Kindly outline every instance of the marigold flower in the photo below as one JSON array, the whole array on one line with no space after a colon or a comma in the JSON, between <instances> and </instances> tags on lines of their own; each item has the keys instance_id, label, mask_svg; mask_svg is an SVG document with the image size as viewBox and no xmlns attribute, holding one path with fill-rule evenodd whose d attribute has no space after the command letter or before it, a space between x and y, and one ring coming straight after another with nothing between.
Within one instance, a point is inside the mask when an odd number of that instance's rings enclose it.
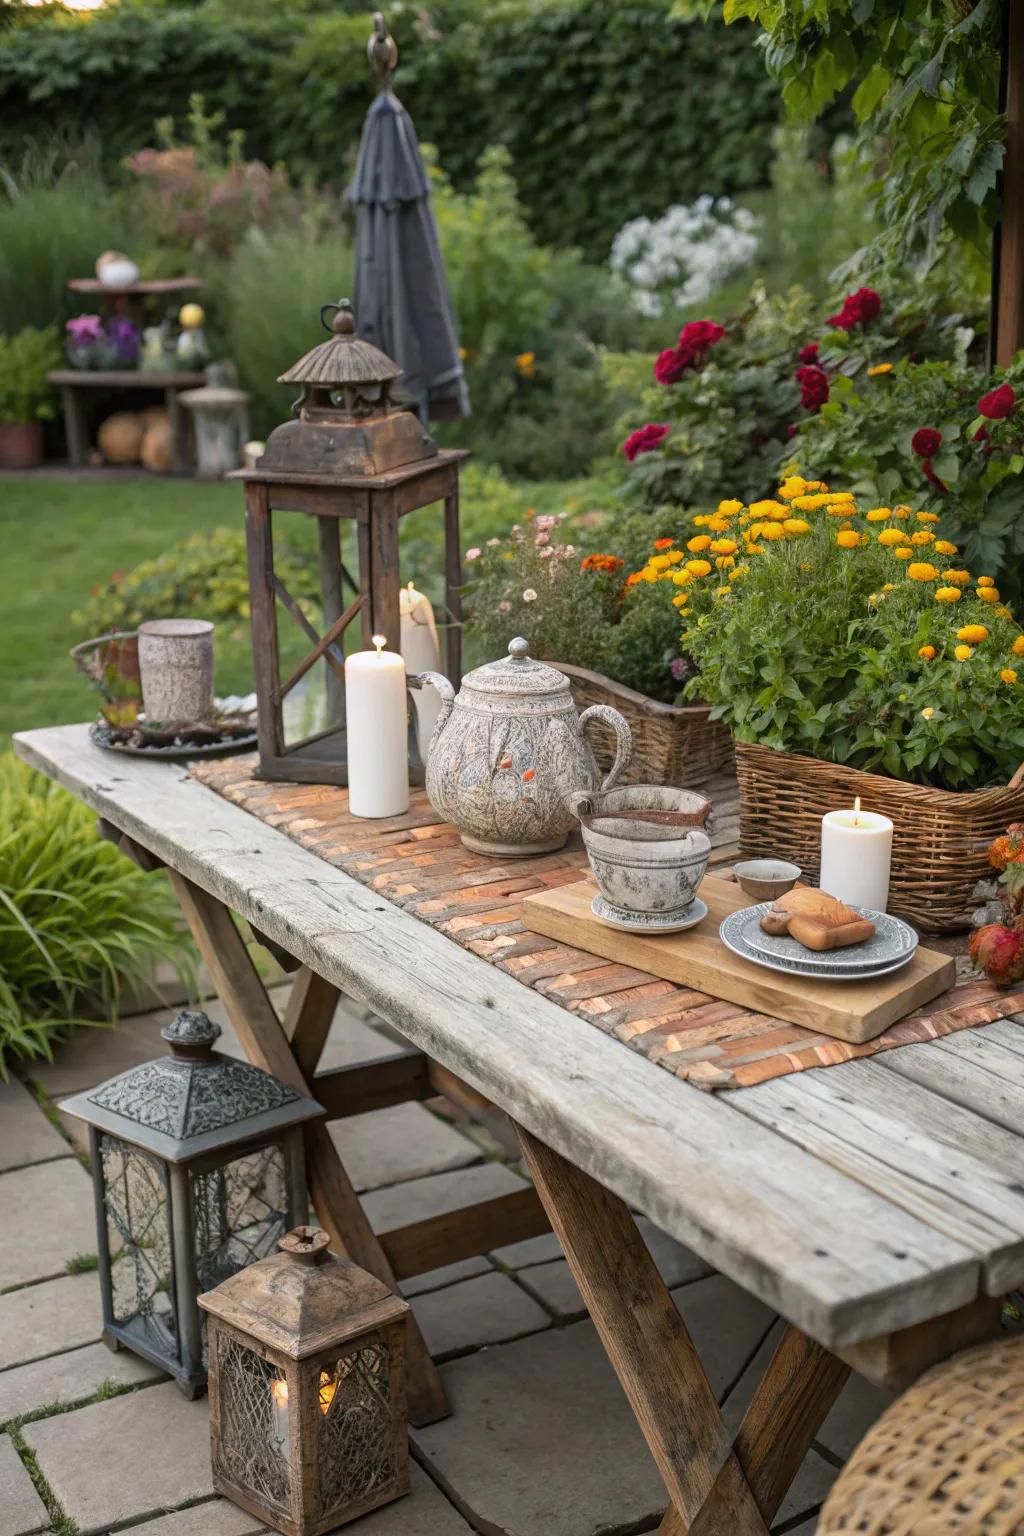
<instances>
[{"instance_id":1,"label":"marigold flower","mask_svg":"<svg viewBox=\"0 0 1024 1536\"><path fill-rule=\"evenodd\" d=\"M735 565L735 558L731 555L721 555L716 558L715 563L716 568L720 571L724 571L729 569Z\"/></svg>"},{"instance_id":2,"label":"marigold flower","mask_svg":"<svg viewBox=\"0 0 1024 1536\"><path fill-rule=\"evenodd\" d=\"M909 544L909 540L907 535L901 530L894 528L885 528L878 536L878 542L885 547Z\"/></svg>"},{"instance_id":3,"label":"marigold flower","mask_svg":"<svg viewBox=\"0 0 1024 1536\"><path fill-rule=\"evenodd\" d=\"M673 538L667 537L659 538L653 541L653 548L657 551L662 551L671 548L674 542Z\"/></svg>"},{"instance_id":4,"label":"marigold flower","mask_svg":"<svg viewBox=\"0 0 1024 1536\"><path fill-rule=\"evenodd\" d=\"M921 659L928 660L934 659L936 653L936 649L933 645L927 644L919 648L917 654Z\"/></svg>"},{"instance_id":5,"label":"marigold flower","mask_svg":"<svg viewBox=\"0 0 1024 1536\"><path fill-rule=\"evenodd\" d=\"M692 520L695 526L706 526L710 519L710 514L699 514L694 516Z\"/></svg>"},{"instance_id":6,"label":"marigold flower","mask_svg":"<svg viewBox=\"0 0 1024 1536\"><path fill-rule=\"evenodd\" d=\"M932 563L915 561L908 566L907 575L912 580L921 582L932 581L938 578L940 572Z\"/></svg>"},{"instance_id":7,"label":"marigold flower","mask_svg":"<svg viewBox=\"0 0 1024 1536\"><path fill-rule=\"evenodd\" d=\"M732 520L731 518L715 515L708 518L706 526L712 531L716 533L723 533L728 531Z\"/></svg>"},{"instance_id":8,"label":"marigold flower","mask_svg":"<svg viewBox=\"0 0 1024 1536\"><path fill-rule=\"evenodd\" d=\"M782 505L775 499L765 499L750 504L749 511L752 518L757 519L770 519L780 512L784 518L789 515L789 508Z\"/></svg>"},{"instance_id":9,"label":"marigold flower","mask_svg":"<svg viewBox=\"0 0 1024 1536\"><path fill-rule=\"evenodd\" d=\"M935 542L935 537L932 533L925 530L918 530L911 535L911 543L916 546L922 547Z\"/></svg>"},{"instance_id":10,"label":"marigold flower","mask_svg":"<svg viewBox=\"0 0 1024 1536\"><path fill-rule=\"evenodd\" d=\"M1016 637L1011 648L1012 652L1015 656L1020 656L1024 655L1024 632Z\"/></svg>"},{"instance_id":11,"label":"marigold flower","mask_svg":"<svg viewBox=\"0 0 1024 1536\"><path fill-rule=\"evenodd\" d=\"M891 509L887 507L877 507L868 510L865 514L866 519L871 522L887 522L892 515Z\"/></svg>"},{"instance_id":12,"label":"marigold flower","mask_svg":"<svg viewBox=\"0 0 1024 1536\"><path fill-rule=\"evenodd\" d=\"M954 654L955 658L960 661L965 661L971 658L973 654L972 648L966 644L960 644L955 647Z\"/></svg>"},{"instance_id":13,"label":"marigold flower","mask_svg":"<svg viewBox=\"0 0 1024 1536\"><path fill-rule=\"evenodd\" d=\"M988 587L992 587L995 585L994 578L987 576L979 576L977 579L977 585L983 588Z\"/></svg>"},{"instance_id":14,"label":"marigold flower","mask_svg":"<svg viewBox=\"0 0 1024 1536\"><path fill-rule=\"evenodd\" d=\"M634 572L629 575L626 580L626 586L631 587L641 583L644 579L642 572Z\"/></svg>"},{"instance_id":15,"label":"marigold flower","mask_svg":"<svg viewBox=\"0 0 1024 1536\"><path fill-rule=\"evenodd\" d=\"M955 586L943 586L937 588L934 595L937 601L949 603L954 603L959 601L962 595L961 589Z\"/></svg>"},{"instance_id":16,"label":"marigold flower","mask_svg":"<svg viewBox=\"0 0 1024 1536\"><path fill-rule=\"evenodd\" d=\"M683 569L673 572L671 578L673 584L682 587L690 584L693 579L693 574L688 569L684 568Z\"/></svg>"},{"instance_id":17,"label":"marigold flower","mask_svg":"<svg viewBox=\"0 0 1024 1536\"><path fill-rule=\"evenodd\" d=\"M867 377L875 377L887 374L892 371L893 367L892 363L885 362L871 366L867 370Z\"/></svg>"},{"instance_id":18,"label":"marigold flower","mask_svg":"<svg viewBox=\"0 0 1024 1536\"><path fill-rule=\"evenodd\" d=\"M1018 675L1015 669L1009 668L1005 668L1000 670L1000 678L1003 683L1009 685L1015 684L1018 679Z\"/></svg>"},{"instance_id":19,"label":"marigold flower","mask_svg":"<svg viewBox=\"0 0 1024 1536\"><path fill-rule=\"evenodd\" d=\"M836 536L836 542L839 547L849 549L859 547L860 543L860 538L857 532L851 529L843 529L838 532Z\"/></svg>"},{"instance_id":20,"label":"marigold flower","mask_svg":"<svg viewBox=\"0 0 1024 1536\"><path fill-rule=\"evenodd\" d=\"M702 534L695 536L687 541L686 547L688 551L696 554L710 547L712 541L710 536Z\"/></svg>"},{"instance_id":21,"label":"marigold flower","mask_svg":"<svg viewBox=\"0 0 1024 1536\"><path fill-rule=\"evenodd\" d=\"M970 574L967 570L961 569L951 569L942 573L942 579L946 582L961 586L969 585L971 580Z\"/></svg>"},{"instance_id":22,"label":"marigold flower","mask_svg":"<svg viewBox=\"0 0 1024 1536\"><path fill-rule=\"evenodd\" d=\"M784 538L785 536L782 524L775 522L767 522L758 526L761 526L761 538L770 542L779 540Z\"/></svg>"},{"instance_id":23,"label":"marigold flower","mask_svg":"<svg viewBox=\"0 0 1024 1536\"><path fill-rule=\"evenodd\" d=\"M665 554L658 554L650 557L648 564L649 568L656 571L664 570L671 563Z\"/></svg>"},{"instance_id":24,"label":"marigold flower","mask_svg":"<svg viewBox=\"0 0 1024 1536\"><path fill-rule=\"evenodd\" d=\"M911 560L915 552L912 547L906 546L902 546L893 549L893 553L896 558L903 560Z\"/></svg>"},{"instance_id":25,"label":"marigold flower","mask_svg":"<svg viewBox=\"0 0 1024 1536\"><path fill-rule=\"evenodd\" d=\"M972 644L980 644L989 637L989 631L986 626L979 624L967 624L956 631L957 640L968 642Z\"/></svg>"},{"instance_id":26,"label":"marigold flower","mask_svg":"<svg viewBox=\"0 0 1024 1536\"><path fill-rule=\"evenodd\" d=\"M715 598L730 594L730 587L727 585L721 585L715 589Z\"/></svg>"},{"instance_id":27,"label":"marigold flower","mask_svg":"<svg viewBox=\"0 0 1024 1536\"><path fill-rule=\"evenodd\" d=\"M941 539L936 541L935 546L935 552L947 556L952 556L958 553L958 546L947 540Z\"/></svg>"},{"instance_id":28,"label":"marigold flower","mask_svg":"<svg viewBox=\"0 0 1024 1536\"><path fill-rule=\"evenodd\" d=\"M998 603L1000 600L1000 593L994 586L977 589L976 596L981 600L988 603Z\"/></svg>"},{"instance_id":29,"label":"marigold flower","mask_svg":"<svg viewBox=\"0 0 1024 1536\"><path fill-rule=\"evenodd\" d=\"M526 378L532 378L535 372L536 354L532 351L524 351L515 357L515 366L520 375Z\"/></svg>"},{"instance_id":30,"label":"marigold flower","mask_svg":"<svg viewBox=\"0 0 1024 1536\"><path fill-rule=\"evenodd\" d=\"M736 565L729 570L727 579L731 583L747 571L747 566L742 565Z\"/></svg>"},{"instance_id":31,"label":"marigold flower","mask_svg":"<svg viewBox=\"0 0 1024 1536\"><path fill-rule=\"evenodd\" d=\"M719 502L717 509L718 515L722 517L733 517L742 510L744 504L742 501L734 499L727 499Z\"/></svg>"},{"instance_id":32,"label":"marigold flower","mask_svg":"<svg viewBox=\"0 0 1024 1536\"><path fill-rule=\"evenodd\" d=\"M937 524L940 520L939 515L935 513L926 511L920 511L915 514L915 520L924 524ZM903 509L908 511L910 509Z\"/></svg>"},{"instance_id":33,"label":"marigold flower","mask_svg":"<svg viewBox=\"0 0 1024 1536\"><path fill-rule=\"evenodd\" d=\"M709 561L701 559L696 559L687 562L685 568L695 576L702 577L709 575L712 569L712 565Z\"/></svg>"},{"instance_id":34,"label":"marigold flower","mask_svg":"<svg viewBox=\"0 0 1024 1536\"><path fill-rule=\"evenodd\" d=\"M1000 618L1013 619L1012 611L1005 604L1001 604L995 607L994 611Z\"/></svg>"},{"instance_id":35,"label":"marigold flower","mask_svg":"<svg viewBox=\"0 0 1024 1536\"><path fill-rule=\"evenodd\" d=\"M798 518L787 517L782 523L782 527L785 532L794 535L802 535L810 532L810 525L806 520Z\"/></svg>"},{"instance_id":36,"label":"marigold flower","mask_svg":"<svg viewBox=\"0 0 1024 1536\"><path fill-rule=\"evenodd\" d=\"M580 567L581 572L594 571L614 573L623 568L624 562L620 557L608 554L595 553L587 556L582 560ZM632 581L632 577L628 579Z\"/></svg>"},{"instance_id":37,"label":"marigold flower","mask_svg":"<svg viewBox=\"0 0 1024 1536\"><path fill-rule=\"evenodd\" d=\"M672 598L673 605L680 609L685 609L688 602L688 595L684 593L680 593Z\"/></svg>"},{"instance_id":38,"label":"marigold flower","mask_svg":"<svg viewBox=\"0 0 1024 1536\"><path fill-rule=\"evenodd\" d=\"M710 547L713 552L719 555L732 555L737 551L738 545L735 540L728 538L720 538L712 542Z\"/></svg>"},{"instance_id":39,"label":"marigold flower","mask_svg":"<svg viewBox=\"0 0 1024 1536\"><path fill-rule=\"evenodd\" d=\"M899 520L905 520L909 516L912 509L906 504L899 504L893 508L893 517ZM932 516L932 514L927 514L927 516Z\"/></svg>"},{"instance_id":40,"label":"marigold flower","mask_svg":"<svg viewBox=\"0 0 1024 1536\"><path fill-rule=\"evenodd\" d=\"M929 706L924 708L920 711L921 717L927 720L931 720L935 714L935 709Z\"/></svg>"}]
</instances>

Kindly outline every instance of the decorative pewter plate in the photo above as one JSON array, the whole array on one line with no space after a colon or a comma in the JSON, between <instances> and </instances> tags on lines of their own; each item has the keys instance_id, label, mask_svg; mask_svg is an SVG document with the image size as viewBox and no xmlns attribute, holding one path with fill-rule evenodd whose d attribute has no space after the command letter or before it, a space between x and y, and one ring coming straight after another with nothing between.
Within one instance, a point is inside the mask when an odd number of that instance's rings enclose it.
<instances>
[{"instance_id":1,"label":"decorative pewter plate","mask_svg":"<svg viewBox=\"0 0 1024 1536\"><path fill-rule=\"evenodd\" d=\"M644 915L614 905L599 894L593 898L591 909L594 916L608 925L627 932L654 935L675 933L694 926L708 916L708 906L697 896L685 907L672 912Z\"/></svg>"},{"instance_id":2,"label":"decorative pewter plate","mask_svg":"<svg viewBox=\"0 0 1024 1536\"><path fill-rule=\"evenodd\" d=\"M912 959L917 946L907 952L877 961L872 967L855 970L839 967L833 963L836 951L813 952L800 947L802 954L799 959L765 955L754 949L746 937L752 915L758 923L763 907L743 909L729 915L720 925L719 936L726 947L743 959L777 972L817 980L853 983L875 979L901 969Z\"/></svg>"},{"instance_id":3,"label":"decorative pewter plate","mask_svg":"<svg viewBox=\"0 0 1024 1536\"><path fill-rule=\"evenodd\" d=\"M743 928L744 936L750 947L768 958L801 962L827 963L830 968L847 973L876 969L880 966L910 958L918 946L918 937L915 931L901 920L888 914L856 907L850 909L874 922L876 930L871 938L854 945L825 951L813 951L787 935L769 935L760 926L760 920L772 905L766 902L743 910L747 921Z\"/></svg>"},{"instance_id":4,"label":"decorative pewter plate","mask_svg":"<svg viewBox=\"0 0 1024 1536\"><path fill-rule=\"evenodd\" d=\"M163 745L136 744L117 739L118 733L112 730L105 722L97 721L90 726L90 736L95 744L110 751L168 761L187 761L198 758L215 758L253 750L257 744L257 735L255 731L239 736L227 737L199 744L190 744L179 741Z\"/></svg>"}]
</instances>

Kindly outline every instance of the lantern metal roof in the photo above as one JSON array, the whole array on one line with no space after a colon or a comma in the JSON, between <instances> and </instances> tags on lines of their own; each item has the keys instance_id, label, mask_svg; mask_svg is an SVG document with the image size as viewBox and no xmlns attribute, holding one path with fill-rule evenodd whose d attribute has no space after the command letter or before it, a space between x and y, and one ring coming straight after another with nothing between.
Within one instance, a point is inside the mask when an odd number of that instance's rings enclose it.
<instances>
[{"instance_id":1,"label":"lantern metal roof","mask_svg":"<svg viewBox=\"0 0 1024 1536\"><path fill-rule=\"evenodd\" d=\"M201 1308L282 1355L298 1360L343 1343L360 1334L399 1320L410 1308L382 1282L348 1260L330 1255L328 1234L319 1228L299 1227L278 1240L278 1252L233 1275L198 1300Z\"/></svg>"},{"instance_id":2,"label":"lantern metal roof","mask_svg":"<svg viewBox=\"0 0 1024 1536\"><path fill-rule=\"evenodd\" d=\"M222 1029L202 1011L181 1011L160 1033L171 1046L170 1054L133 1068L91 1090L64 1101L59 1108L112 1136L150 1151L168 1163L179 1163L296 1125L325 1113L318 1103L262 1069L224 1055L212 1049Z\"/></svg>"},{"instance_id":3,"label":"lantern metal roof","mask_svg":"<svg viewBox=\"0 0 1024 1536\"><path fill-rule=\"evenodd\" d=\"M306 385L329 388L360 387L387 384L401 376L402 369L376 346L356 336L355 317L350 303L344 299L336 306L322 305L321 315L332 307L336 311L330 326L331 336L309 351L277 379L280 383Z\"/></svg>"}]
</instances>

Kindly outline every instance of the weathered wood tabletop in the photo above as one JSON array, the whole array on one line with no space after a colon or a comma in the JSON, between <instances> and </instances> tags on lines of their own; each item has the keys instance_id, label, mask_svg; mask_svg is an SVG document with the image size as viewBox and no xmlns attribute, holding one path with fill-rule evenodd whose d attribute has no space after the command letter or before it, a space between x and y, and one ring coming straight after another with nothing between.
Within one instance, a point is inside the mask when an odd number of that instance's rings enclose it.
<instances>
[{"instance_id":1,"label":"weathered wood tabletop","mask_svg":"<svg viewBox=\"0 0 1024 1536\"><path fill-rule=\"evenodd\" d=\"M92 745L86 725L25 732L14 739L18 753L167 865L195 932L196 901L238 913L324 981L358 998L395 1026L427 1057L506 1111L518 1128L538 1191L661 1471L672 1501L661 1530L761 1533L843 1377L836 1352L861 1364L882 1336L970 1339L979 1311L989 1324L999 1296L1024 1282L1024 1032L1014 1018L921 1044L711 1097L601 1034L581 1016L538 994L191 778L184 767L111 755ZM795 1324L787 1335L732 1446L678 1316L624 1225L628 1204ZM283 1066L296 1068L303 1025L292 1022L292 1058L283 1032Z\"/></svg>"}]
</instances>

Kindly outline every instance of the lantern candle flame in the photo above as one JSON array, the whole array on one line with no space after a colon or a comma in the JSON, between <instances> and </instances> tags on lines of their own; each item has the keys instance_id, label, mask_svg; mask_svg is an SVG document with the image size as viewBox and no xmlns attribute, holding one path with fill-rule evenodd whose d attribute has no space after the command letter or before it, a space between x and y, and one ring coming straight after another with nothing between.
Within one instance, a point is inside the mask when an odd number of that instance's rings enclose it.
<instances>
[{"instance_id":1,"label":"lantern candle flame","mask_svg":"<svg viewBox=\"0 0 1024 1536\"><path fill-rule=\"evenodd\" d=\"M280 1378L273 1381L271 1388L274 1439L280 1454L287 1459L289 1443L289 1394L287 1381Z\"/></svg>"},{"instance_id":2,"label":"lantern candle flame","mask_svg":"<svg viewBox=\"0 0 1024 1536\"><path fill-rule=\"evenodd\" d=\"M329 1410L337 1389L337 1384L326 1370L320 1372L318 1399L321 1412L326 1415Z\"/></svg>"}]
</instances>

